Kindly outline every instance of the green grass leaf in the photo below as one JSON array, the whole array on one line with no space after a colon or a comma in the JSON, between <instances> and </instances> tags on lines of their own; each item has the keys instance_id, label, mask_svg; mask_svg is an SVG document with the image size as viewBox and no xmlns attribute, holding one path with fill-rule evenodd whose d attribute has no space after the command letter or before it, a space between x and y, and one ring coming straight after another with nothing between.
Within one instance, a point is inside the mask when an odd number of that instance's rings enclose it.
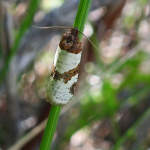
<instances>
[{"instance_id":1,"label":"green grass leaf","mask_svg":"<svg viewBox=\"0 0 150 150\"><path fill-rule=\"evenodd\" d=\"M48 120L44 133L40 148L40 150L48 150L50 149L53 137L57 124L61 108L61 106L56 106L52 105L48 119ZM85 23L89 12L89 10L91 3L92 0L80 0L80 1L78 9L75 20L73 27L77 27L79 31L83 32L84 26ZM80 33L79 37L81 40L82 35Z\"/></svg>"}]
</instances>

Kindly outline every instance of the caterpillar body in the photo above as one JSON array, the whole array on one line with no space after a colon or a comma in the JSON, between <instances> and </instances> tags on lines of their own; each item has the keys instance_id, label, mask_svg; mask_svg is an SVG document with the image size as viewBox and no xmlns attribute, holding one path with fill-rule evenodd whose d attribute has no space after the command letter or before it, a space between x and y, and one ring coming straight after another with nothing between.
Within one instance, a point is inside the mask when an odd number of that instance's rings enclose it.
<instances>
[{"instance_id":1,"label":"caterpillar body","mask_svg":"<svg viewBox=\"0 0 150 150\"><path fill-rule=\"evenodd\" d=\"M78 79L79 69L81 57L82 50L81 47L81 43L79 40L78 36L80 32L76 27L74 28L68 28L71 30L65 34L63 34L62 38L56 51L53 64L50 78L47 85L47 98L46 100L52 104L57 105L64 105L68 103L73 96L76 84Z\"/></svg>"}]
</instances>

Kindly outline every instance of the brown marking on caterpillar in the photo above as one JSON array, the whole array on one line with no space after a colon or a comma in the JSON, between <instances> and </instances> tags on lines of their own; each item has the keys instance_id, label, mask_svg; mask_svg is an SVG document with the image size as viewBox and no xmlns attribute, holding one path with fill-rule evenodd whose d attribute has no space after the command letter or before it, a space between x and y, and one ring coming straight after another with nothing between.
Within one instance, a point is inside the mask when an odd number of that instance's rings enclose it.
<instances>
[{"instance_id":1,"label":"brown marking on caterpillar","mask_svg":"<svg viewBox=\"0 0 150 150\"><path fill-rule=\"evenodd\" d=\"M77 28L73 28L69 30L70 31L65 34L64 33L59 44L59 46L61 50L65 50L71 53L77 54L81 52L82 48L81 50L81 45L82 43L80 42L78 37L79 33L78 29Z\"/></svg>"},{"instance_id":2,"label":"brown marking on caterpillar","mask_svg":"<svg viewBox=\"0 0 150 150\"><path fill-rule=\"evenodd\" d=\"M73 95L74 95L75 87L77 82L74 82L70 88L70 89L69 93Z\"/></svg>"},{"instance_id":3,"label":"brown marking on caterpillar","mask_svg":"<svg viewBox=\"0 0 150 150\"><path fill-rule=\"evenodd\" d=\"M70 80L71 80L72 76L74 76L79 73L79 69L80 63L79 63L76 68L73 69L63 73L64 74L62 74L58 72L56 67L53 65L52 69L51 76L54 80L58 80L63 79L65 84Z\"/></svg>"}]
</instances>

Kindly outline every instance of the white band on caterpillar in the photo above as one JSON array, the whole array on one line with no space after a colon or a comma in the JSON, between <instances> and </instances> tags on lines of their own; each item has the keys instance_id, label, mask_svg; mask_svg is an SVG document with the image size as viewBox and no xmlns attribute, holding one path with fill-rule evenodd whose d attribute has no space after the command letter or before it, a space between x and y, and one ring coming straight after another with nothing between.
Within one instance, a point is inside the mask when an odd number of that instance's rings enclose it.
<instances>
[{"instance_id":1,"label":"white band on caterpillar","mask_svg":"<svg viewBox=\"0 0 150 150\"><path fill-rule=\"evenodd\" d=\"M78 78L79 68L81 57L81 43L79 40L78 36L79 32L77 28L71 28L70 31L63 35L60 42L56 52L53 65L52 70L51 76L47 86L47 101L55 105L63 105L69 102L72 97L74 93L76 83Z\"/></svg>"}]
</instances>

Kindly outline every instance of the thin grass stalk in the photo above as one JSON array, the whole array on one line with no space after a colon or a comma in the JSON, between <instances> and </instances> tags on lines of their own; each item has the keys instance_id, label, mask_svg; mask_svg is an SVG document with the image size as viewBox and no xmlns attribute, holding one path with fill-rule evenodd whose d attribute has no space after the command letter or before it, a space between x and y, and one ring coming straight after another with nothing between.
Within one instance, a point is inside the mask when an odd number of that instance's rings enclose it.
<instances>
[{"instance_id":1,"label":"thin grass stalk","mask_svg":"<svg viewBox=\"0 0 150 150\"><path fill-rule=\"evenodd\" d=\"M58 106L52 105L50 111L46 126L43 137L40 147L40 150L50 150L51 144L53 139L54 133L56 128L60 113L61 109L61 106Z\"/></svg>"},{"instance_id":2,"label":"thin grass stalk","mask_svg":"<svg viewBox=\"0 0 150 150\"><path fill-rule=\"evenodd\" d=\"M13 57L16 53L19 46L21 40L23 36L24 35L31 24L33 20L34 16L35 13L39 2L39 0L31 0L31 1L29 5L28 14L27 16L21 25L17 33L15 38L14 43L10 51L10 53L6 59L4 63L4 65L0 73L0 85L1 85L6 75L7 71L9 67L9 65Z\"/></svg>"},{"instance_id":3,"label":"thin grass stalk","mask_svg":"<svg viewBox=\"0 0 150 150\"><path fill-rule=\"evenodd\" d=\"M144 122L144 120L148 118L150 115L150 108L143 114L145 115L141 115L143 116L139 118L137 122L136 120L136 123L128 129L124 135L118 140L111 150L119 150L126 140L130 138L135 132L135 130L139 127L142 122Z\"/></svg>"},{"instance_id":4,"label":"thin grass stalk","mask_svg":"<svg viewBox=\"0 0 150 150\"><path fill-rule=\"evenodd\" d=\"M61 108L61 106L56 106L52 105L51 108L48 119L46 127L44 133L42 141L40 146L40 150L50 150L51 145L53 138L54 134L57 124L58 121ZM79 31L83 32L84 26L85 23L89 12L90 7L92 0L80 0L80 2L78 8L78 9L75 20L73 27L77 27ZM82 35L80 33L79 38L81 40Z\"/></svg>"}]
</instances>

